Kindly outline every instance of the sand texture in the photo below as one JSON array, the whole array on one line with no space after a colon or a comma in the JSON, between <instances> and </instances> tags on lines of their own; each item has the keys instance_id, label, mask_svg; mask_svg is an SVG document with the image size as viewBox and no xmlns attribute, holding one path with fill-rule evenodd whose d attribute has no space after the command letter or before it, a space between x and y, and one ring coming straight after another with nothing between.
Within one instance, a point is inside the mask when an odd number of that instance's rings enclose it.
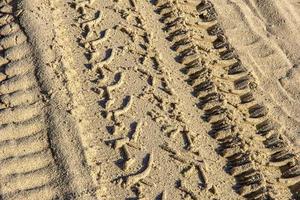
<instances>
[{"instance_id":1,"label":"sand texture","mask_svg":"<svg viewBox=\"0 0 300 200\"><path fill-rule=\"evenodd\" d=\"M0 0L0 200L243 200L300 200L300 0L73 0Z\"/></svg>"}]
</instances>

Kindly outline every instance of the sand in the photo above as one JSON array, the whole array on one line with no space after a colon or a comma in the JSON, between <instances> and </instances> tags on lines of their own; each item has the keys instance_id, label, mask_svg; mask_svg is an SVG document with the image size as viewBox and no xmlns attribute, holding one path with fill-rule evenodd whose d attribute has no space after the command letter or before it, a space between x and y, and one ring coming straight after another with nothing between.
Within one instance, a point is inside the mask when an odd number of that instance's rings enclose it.
<instances>
[{"instance_id":1,"label":"sand","mask_svg":"<svg viewBox=\"0 0 300 200\"><path fill-rule=\"evenodd\" d=\"M0 110L0 199L32 200L77 199L87 200L92 199L109 200L130 199L145 200L190 199L194 200L271 199L300 199L300 53L300 3L296 0L283 1L269 0L153 0L149 1L135 0L0 0Z\"/></svg>"}]
</instances>

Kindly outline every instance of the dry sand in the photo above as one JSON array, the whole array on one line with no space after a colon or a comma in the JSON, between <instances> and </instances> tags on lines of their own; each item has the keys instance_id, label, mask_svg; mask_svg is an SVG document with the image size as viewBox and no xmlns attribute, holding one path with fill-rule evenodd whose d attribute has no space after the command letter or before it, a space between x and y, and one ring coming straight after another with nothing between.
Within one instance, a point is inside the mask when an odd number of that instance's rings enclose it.
<instances>
[{"instance_id":1,"label":"dry sand","mask_svg":"<svg viewBox=\"0 0 300 200\"><path fill-rule=\"evenodd\" d=\"M0 0L0 66L0 199L31 200L56 200L89 199L112 200L167 200L171 199L198 200L230 200L237 199L283 200L300 200L300 15L300 2L296 0L283 1L275 0L68 0Z\"/></svg>"}]
</instances>

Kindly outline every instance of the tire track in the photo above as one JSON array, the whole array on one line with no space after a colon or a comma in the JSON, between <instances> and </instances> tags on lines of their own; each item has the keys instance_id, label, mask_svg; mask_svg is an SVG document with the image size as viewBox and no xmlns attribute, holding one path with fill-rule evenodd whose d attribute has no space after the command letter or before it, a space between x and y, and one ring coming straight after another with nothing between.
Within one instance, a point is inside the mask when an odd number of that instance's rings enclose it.
<instances>
[{"instance_id":1,"label":"tire track","mask_svg":"<svg viewBox=\"0 0 300 200\"><path fill-rule=\"evenodd\" d=\"M152 198L164 198L169 191L175 191L175 196L188 198L192 195L198 198L205 195L204 190L210 190L211 186L208 182L204 165L195 141L199 142L196 134L192 133L186 126L188 120L185 120L181 110L177 108L176 92L172 87L173 82L169 70L164 67L169 64L164 62L153 43L154 38L141 11L141 2L131 1L124 1L104 3L103 5L86 3L81 6L75 0L71 6L78 11L80 17L76 21L76 26L80 27L82 35L78 37L79 44L83 47L87 57L87 63L85 64L92 76L91 81L94 85L93 89L99 101L99 110L103 118L101 124L105 127L102 139L113 151L110 157L106 161L110 167L104 174L111 180L103 184L114 198L128 198L132 195L135 199ZM166 181L158 181L161 167L165 170L175 169L178 176L170 175ZM92 23L80 25L84 22L88 22L96 17L96 13L100 13L101 19L98 23ZM110 17L117 21L112 24L106 24ZM101 45L95 46L92 42L101 40ZM192 168L189 174L184 175L187 168ZM143 80L142 87L135 83ZM159 144L168 146L171 152L165 148ZM191 182L193 185L192 189L187 187ZM116 38L125 43L120 45ZM131 55L125 57L125 52ZM109 198L110 194L104 197ZM201 186L201 190L196 189ZM158 142L153 143L154 139ZM170 169L166 167L171 165ZM171 182L174 176L175 180Z\"/></svg>"},{"instance_id":2,"label":"tire track","mask_svg":"<svg viewBox=\"0 0 300 200\"><path fill-rule=\"evenodd\" d=\"M186 15L182 17L183 12L179 8L186 5L182 2L177 3L170 1L156 1L156 10L161 16L161 22L165 25L164 30L170 35L166 38L173 43L171 48L178 53L176 60L185 66L182 71L187 74L189 78L187 81L194 89L193 95L199 98L199 105L200 109L204 110L204 120L210 121L212 129L210 134L220 142L220 154L224 156L228 159L228 164L227 169L236 179L237 184L235 188L238 193L249 199L261 198L266 199L271 198L270 189L271 188L268 182L269 176L267 175L263 165L257 163L255 156L255 152L251 151L251 146L263 146L256 142L258 144L248 146L245 142L249 136L243 136L244 133L240 134L236 127L246 123L244 122L237 122L232 114L235 109L239 110L242 108L248 112L244 117L254 128L256 125L256 131L250 130L261 135L264 142L271 151L266 154L270 156L268 161L271 165L283 161L282 164L286 168L292 167L295 173L288 171L289 175L281 177L297 177L283 180L290 183L292 193L296 194L297 189L293 189L299 181L297 173L298 163L295 155L292 150L287 150L287 146L286 142L281 135L273 131L275 127L272 122L266 119L267 111L266 107L255 102L252 91L255 86L253 79L241 62L234 50L228 42L223 30L218 23L214 23L217 17L216 13L212 4L208 1L204 1L199 4L192 4L186 6L194 6L199 13L200 19L208 24L196 23L196 27L207 29L209 35L213 35L212 37L206 36L202 36L201 40L205 43L212 42L211 48L216 48L220 60L225 60L224 64L227 75L219 74L214 68L210 68L211 63L206 63L202 57L210 53L202 46L199 47L195 41L196 34L191 36L188 34L196 30L186 19ZM241 101L233 104L232 96L238 97ZM276 141L273 145L268 141ZM220 87L220 82L224 84ZM284 171L283 167L280 169Z\"/></svg>"},{"instance_id":3,"label":"tire track","mask_svg":"<svg viewBox=\"0 0 300 200\"><path fill-rule=\"evenodd\" d=\"M183 199L299 199L299 152L289 143L284 129L279 122L272 119L268 103L260 100L257 79L243 63L221 27L214 5L209 1L161 0L144 2L135 0L124 0L99 2L92 0L53 1L47 0L0 1L0 199L40 199L41 195L46 199L162 199L170 198ZM273 53L270 49L261 55L269 58Z\"/></svg>"},{"instance_id":4,"label":"tire track","mask_svg":"<svg viewBox=\"0 0 300 200\"><path fill-rule=\"evenodd\" d=\"M116 165L126 174L119 176L112 181L126 189L134 188L136 190L140 190L138 184L141 180L146 178L149 174L151 170L153 161L153 153L149 153L144 159L148 159L148 163L140 170L136 172L132 172L132 165L139 161L133 156L132 156L130 148L140 149L138 144L141 122L135 121L132 122L128 125L120 119L126 114L128 119L132 118L129 113L135 98L133 95L124 96L120 105L116 105L120 97L114 94L126 83L126 76L125 72L112 70L112 66L119 53L115 48L106 48L104 58L100 59L101 51L98 45L100 44L104 44L109 37L111 32L116 31L111 29L99 30L99 25L101 28L101 19L103 16L102 12L94 7L93 2L89 2L81 5L76 1L71 4L82 15L80 18L80 26L82 30L82 34L83 38L79 38L80 44L85 48L88 59L87 65L93 73L95 77L96 86L92 90L100 96L99 104L101 107L101 115L110 122L106 125L108 127L108 133L113 136L104 142L118 152L121 157ZM93 19L89 19L84 14L88 8L95 8L95 16ZM136 194L137 198L141 198L141 190ZM106 194L102 193L100 197L108 197ZM95 37L95 32L101 33ZM126 135L127 128L128 126L129 130Z\"/></svg>"},{"instance_id":5,"label":"tire track","mask_svg":"<svg viewBox=\"0 0 300 200\"><path fill-rule=\"evenodd\" d=\"M35 67L30 57L31 53L27 37L20 27L17 19L18 15L12 5L13 1L5 1L1 3L0 13L1 17L1 28L0 32L1 36L0 43L2 53L1 58L3 61L1 65L1 73L4 77L0 82L1 102L0 120L1 124L0 129L1 134L0 139L1 157L0 166L0 184L1 198L6 199L37 199L42 195L46 199L53 199L59 196L62 192L56 183L60 176L56 167L48 137L47 128L45 121L44 106L35 76Z\"/></svg>"},{"instance_id":6,"label":"tire track","mask_svg":"<svg viewBox=\"0 0 300 200\"><path fill-rule=\"evenodd\" d=\"M187 121L178 108L180 103L172 84L171 76L165 66L167 65L153 43L153 34L147 30L150 30L145 23L145 21L142 17L139 21L142 28L145 32L142 35L144 41L142 45L144 50L141 54L140 64L144 65L149 62L152 63L153 70L147 69L137 69L143 74L148 77L148 86L147 91L143 96L143 98L149 98L149 101L155 103L156 108L147 113L151 118L151 119L160 124L160 130L167 138L164 144L160 145L160 148L168 153L170 157L176 162L179 162L183 169L179 170L180 174L175 182L175 188L182 192L185 199L186 198L199 199L200 195L203 190L208 190L210 186L208 185L205 173L207 169L203 170L204 162L199 154L199 149L195 148L194 141L197 136L188 129ZM139 12L140 4L136 3L135 9L140 16L143 16ZM180 139L184 141L182 143L179 147L173 148ZM153 88L157 87L164 92L164 94L160 94ZM194 185L195 181L197 186Z\"/></svg>"},{"instance_id":7,"label":"tire track","mask_svg":"<svg viewBox=\"0 0 300 200\"><path fill-rule=\"evenodd\" d=\"M295 41L294 37L289 34L282 34L288 29L292 30L297 23L292 24L290 20L294 18L292 10L288 2L281 5L280 2L276 3L271 1L260 4L259 0L255 2L250 1L245 3L236 1L230 1L225 4L221 1L215 1L216 10L220 10L219 4L222 3L221 10L225 9L231 13L229 19L220 13L220 17L227 32L227 35L232 43L240 53L240 56L244 63L248 65L250 72L252 69L260 82L260 89L256 99L266 99L270 101L270 105L276 105L270 112L276 113L276 119L284 126L291 129L288 136L290 141L294 141L297 136L295 133L299 130L299 122L297 114L298 103L297 98L298 93L296 86L298 81L297 76L293 76L292 72L297 69L297 62L290 55L294 53L286 53L286 51L292 52L295 51L297 44L293 45L287 50L290 42ZM273 13L278 12L278 15L275 19L276 23L269 17L264 16L271 11L267 10L271 9ZM238 33L242 33L243 36L236 40L236 28L239 27ZM267 9L259 7L264 5L269 5ZM230 18L239 19L232 23ZM245 56L242 52L250 52ZM267 77L274 77L272 80ZM229 24L225 22L229 20ZM266 57L260 55L268 55ZM291 35L294 32L290 31ZM267 27L266 29L262 27Z\"/></svg>"},{"instance_id":8,"label":"tire track","mask_svg":"<svg viewBox=\"0 0 300 200\"><path fill-rule=\"evenodd\" d=\"M67 126L58 121L58 116L65 115L56 108L61 107L54 104L57 99L52 97L51 90L56 85L51 83L47 78L52 75L45 73L43 60L40 56L44 53L39 54L40 46L28 36L27 31L33 28L32 24L22 23L32 17L28 12L32 7L33 2L23 1L20 7L20 2L14 1L2 1L0 7L1 20L0 27L1 64L1 71L2 77L0 85L0 96L1 104L0 125L1 135L0 144L1 148L0 175L0 189L1 199L41 199L59 199L63 198L82 199L94 199L92 194L94 189L90 183L89 176L85 172L86 168L81 168L83 162L80 151L80 145L75 135L70 134L71 130L65 131ZM67 124L69 117L65 117L63 123ZM34 22L34 20L28 22Z\"/></svg>"},{"instance_id":9,"label":"tire track","mask_svg":"<svg viewBox=\"0 0 300 200\"><path fill-rule=\"evenodd\" d=\"M166 64L161 57L157 49L150 44L152 43L146 43L147 50L143 56L141 64L144 64L145 60L150 59L154 64L155 73L152 76L151 73L143 72L151 78L149 90L147 94L152 96L153 100L149 100L156 102L156 109L151 110L148 114L154 121L160 124L161 131L168 139L164 144L160 146L163 150L165 150L174 161L179 162L183 168L180 172L181 176L175 181L176 188L183 192L185 196L194 199L199 199L201 191L207 190L212 186L208 184L205 174L207 170L205 166L205 162L199 154L199 150L196 144L197 136L189 130L187 121L178 108L180 104L179 99L176 94L176 90L173 89L171 85L170 75L164 67ZM166 93L167 97L159 94L155 91L150 89L157 84L161 85L160 89ZM181 139L183 140L183 144L176 148L171 147ZM196 177L198 187L194 187L195 177ZM146 39L146 41L151 41L150 39ZM157 80L153 81L155 76ZM199 187L200 190L194 189ZM193 187L189 186L193 184Z\"/></svg>"}]
</instances>

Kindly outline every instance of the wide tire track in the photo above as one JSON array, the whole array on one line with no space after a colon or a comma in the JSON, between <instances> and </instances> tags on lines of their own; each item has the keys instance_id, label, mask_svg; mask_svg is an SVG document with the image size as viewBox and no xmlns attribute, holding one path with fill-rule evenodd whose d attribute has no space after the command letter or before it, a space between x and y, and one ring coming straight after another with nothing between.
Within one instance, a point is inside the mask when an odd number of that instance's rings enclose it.
<instances>
[{"instance_id":1,"label":"wide tire track","mask_svg":"<svg viewBox=\"0 0 300 200\"><path fill-rule=\"evenodd\" d=\"M76 190L77 184L71 179L78 180L70 176L71 175L72 163L68 161L63 149L67 147L69 149L75 143L64 147L60 145L65 140L70 140L65 136L60 138L60 143L56 141L59 133L51 120L54 116L49 117L49 113L52 108L47 95L48 91L41 91L46 88L41 84L42 78L39 74L37 59L35 52L23 28L20 24L19 18L23 11L17 9L19 2L9 0L0 2L0 27L1 71L0 94L1 107L0 114L0 147L1 151L0 156L0 195L1 199L79 199L94 199L92 195L86 195L92 193L93 187Z\"/></svg>"},{"instance_id":2,"label":"wide tire track","mask_svg":"<svg viewBox=\"0 0 300 200\"><path fill-rule=\"evenodd\" d=\"M220 66L216 66L212 68L201 60L201 50L197 44L189 34L195 28L186 22L186 18L181 16L182 11L178 8L185 3L180 4L170 1L155 1L156 10L161 16L161 22L165 25L164 30L169 34L166 39L172 42L171 49L179 53L175 60L184 65L181 71L188 75L187 83L192 86L194 90L193 95L200 99L199 108L204 111L203 119L211 123L212 130L209 134L218 140L220 144L219 153L228 159L226 170L235 177L237 183L235 187L236 191L247 199L270 199L272 195L269 193L270 186L266 181L264 167L260 167L258 163L253 160L254 152L245 144L247 136L245 137L237 128L243 126L243 122L238 124L232 117L235 109L247 114L240 116L247 119L246 123L251 123L255 128L259 138L268 150L269 159L266 162L276 166L278 170L282 171L282 182L291 189L295 196L297 195L297 183L299 183L299 163L292 149L289 149L287 142L280 133L276 132L275 123L267 118L268 109L262 104L256 102L252 93L255 86L253 79L241 62L233 47L228 42L221 25L216 21L217 15L211 2L207 1L203 1L199 4L195 3L186 3L189 6L195 6L201 21L209 24L210 26L198 24L194 26L206 28L208 35L206 39L202 37L204 42L211 41L211 46L219 52L219 60L225 60L225 75L221 74L217 71ZM232 96L239 96L239 102L232 101ZM220 81L226 84L225 89L220 85Z\"/></svg>"},{"instance_id":3,"label":"wide tire track","mask_svg":"<svg viewBox=\"0 0 300 200\"><path fill-rule=\"evenodd\" d=\"M0 11L1 15L0 43L2 54L1 60L3 60L2 69L1 71L3 78L0 84L1 98L1 107L0 116L1 126L0 130L1 134L0 138L1 142L1 162L0 167L1 181L1 195L3 199L18 199L22 198L31 199L38 199L41 194L46 199L55 199L60 193L59 189L55 186L59 176L55 167L55 163L49 142L43 109L44 105L42 101L35 75L35 67L30 57L32 56L27 38L25 34L21 29L13 10L12 1L9 3L2 3Z\"/></svg>"}]
</instances>

